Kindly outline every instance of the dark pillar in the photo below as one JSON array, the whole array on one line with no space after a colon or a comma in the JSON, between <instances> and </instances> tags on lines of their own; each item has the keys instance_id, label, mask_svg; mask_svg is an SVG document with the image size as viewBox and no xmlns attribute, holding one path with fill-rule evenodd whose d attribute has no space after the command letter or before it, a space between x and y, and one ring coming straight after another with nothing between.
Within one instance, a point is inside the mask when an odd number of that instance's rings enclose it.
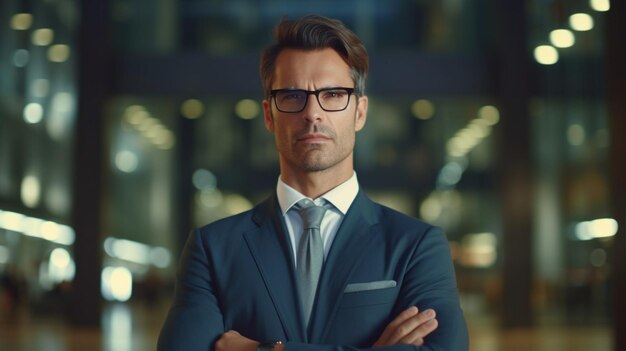
<instances>
[{"instance_id":1,"label":"dark pillar","mask_svg":"<svg viewBox=\"0 0 626 351\"><path fill-rule=\"evenodd\" d=\"M111 90L111 52L108 25L110 14L109 1L105 0L98 1L84 0L80 2L80 26L78 30L78 112L76 121L73 193L73 226L76 232L76 240L74 246L74 255L76 263L76 274L73 284L68 317L72 324L84 326L96 326L100 325L101 308L100 287L101 265L101 238L102 183L104 168L104 145L103 141L104 103Z\"/></svg>"},{"instance_id":2,"label":"dark pillar","mask_svg":"<svg viewBox=\"0 0 626 351\"><path fill-rule=\"evenodd\" d=\"M626 100L626 43L623 38L626 31L626 3L622 1L612 1L610 10L607 15L606 51L607 65L608 100L610 144L610 176L613 217L619 223L619 230L613 241L613 261L612 268L614 273L612 279L615 287L613 293L613 318L615 343L614 350L626 350L626 298L626 231Z\"/></svg>"},{"instance_id":3,"label":"dark pillar","mask_svg":"<svg viewBox=\"0 0 626 351\"><path fill-rule=\"evenodd\" d=\"M527 39L527 18L526 1L522 0L494 1L498 21L496 30L498 34L496 55L499 67L497 80L498 102L501 118L498 126L499 134L499 186L502 216L502 291L501 322L504 327L528 327L532 321L532 311L530 299L533 269L531 255L533 187L530 139L530 119L528 114L529 88L529 53Z\"/></svg>"},{"instance_id":4,"label":"dark pillar","mask_svg":"<svg viewBox=\"0 0 626 351\"><path fill-rule=\"evenodd\" d=\"M189 119L179 114L177 117L177 157L176 162L178 171L175 176L178 207L178 231L177 240L175 245L176 258L181 253L193 227L194 207L193 203L195 190L192 184L192 180L194 169L193 156L195 140L194 131L194 126L198 121Z\"/></svg>"}]
</instances>

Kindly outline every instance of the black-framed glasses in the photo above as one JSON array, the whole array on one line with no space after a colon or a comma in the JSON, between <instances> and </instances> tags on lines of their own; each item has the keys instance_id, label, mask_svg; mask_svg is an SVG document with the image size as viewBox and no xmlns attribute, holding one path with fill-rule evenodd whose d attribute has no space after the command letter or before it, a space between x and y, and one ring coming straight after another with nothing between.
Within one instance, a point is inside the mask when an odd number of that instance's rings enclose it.
<instances>
[{"instance_id":1,"label":"black-framed glasses","mask_svg":"<svg viewBox=\"0 0 626 351\"><path fill-rule=\"evenodd\" d=\"M297 113L303 111L306 106L310 95L315 95L320 106L324 111L331 112L335 112L345 110L349 104L350 98L355 88L335 87L333 88L328 88L312 91L301 89L283 89L271 90L270 95L274 100L276 107L280 112L289 113Z\"/></svg>"}]
</instances>

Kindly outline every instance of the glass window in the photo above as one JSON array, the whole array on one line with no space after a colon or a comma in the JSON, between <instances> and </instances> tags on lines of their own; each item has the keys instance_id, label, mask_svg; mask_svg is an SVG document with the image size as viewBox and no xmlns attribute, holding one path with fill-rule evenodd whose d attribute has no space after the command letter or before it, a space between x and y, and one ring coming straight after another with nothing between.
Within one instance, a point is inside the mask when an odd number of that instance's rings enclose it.
<instances>
[{"instance_id":1,"label":"glass window","mask_svg":"<svg viewBox=\"0 0 626 351\"><path fill-rule=\"evenodd\" d=\"M72 280L75 272L72 247L76 235L69 224L72 205L73 141L77 103L76 80L76 1L50 2L35 1L25 6L24 1L8 0L0 3L0 70L1 74L0 87L0 276L13 276L27 287L22 299L37 304L51 291Z\"/></svg>"}]
</instances>

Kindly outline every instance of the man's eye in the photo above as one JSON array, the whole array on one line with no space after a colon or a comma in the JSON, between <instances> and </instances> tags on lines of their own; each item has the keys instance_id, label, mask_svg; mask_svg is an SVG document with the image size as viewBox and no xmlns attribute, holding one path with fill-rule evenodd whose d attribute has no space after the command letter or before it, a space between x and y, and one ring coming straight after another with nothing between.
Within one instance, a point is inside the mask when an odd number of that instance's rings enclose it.
<instances>
[{"instance_id":1,"label":"man's eye","mask_svg":"<svg viewBox=\"0 0 626 351\"><path fill-rule=\"evenodd\" d=\"M325 91L323 94L323 98L328 99L333 99L342 98L345 94L345 92L343 91Z\"/></svg>"},{"instance_id":2,"label":"man's eye","mask_svg":"<svg viewBox=\"0 0 626 351\"><path fill-rule=\"evenodd\" d=\"M294 93L287 93L289 94L285 94L282 99L285 100L297 100L302 98L302 94Z\"/></svg>"}]
</instances>

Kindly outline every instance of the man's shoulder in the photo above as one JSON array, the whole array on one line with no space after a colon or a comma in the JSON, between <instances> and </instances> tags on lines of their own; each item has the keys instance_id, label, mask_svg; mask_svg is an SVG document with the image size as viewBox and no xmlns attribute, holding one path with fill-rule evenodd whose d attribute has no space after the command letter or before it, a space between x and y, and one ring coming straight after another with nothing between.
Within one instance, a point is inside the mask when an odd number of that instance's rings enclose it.
<instances>
[{"instance_id":1,"label":"man's shoulder","mask_svg":"<svg viewBox=\"0 0 626 351\"><path fill-rule=\"evenodd\" d=\"M224 233L243 232L258 227L258 224L270 216L272 198L269 198L264 201L256 205L252 208L243 212L222 218L197 228L197 231L202 235L207 235L210 233Z\"/></svg>"},{"instance_id":2,"label":"man's shoulder","mask_svg":"<svg viewBox=\"0 0 626 351\"><path fill-rule=\"evenodd\" d=\"M236 214L225 217L206 224L198 228L199 231L204 232L211 231L215 229L221 229L227 227L240 226L250 222L253 214L256 208L253 208L246 211Z\"/></svg>"},{"instance_id":3,"label":"man's shoulder","mask_svg":"<svg viewBox=\"0 0 626 351\"><path fill-rule=\"evenodd\" d=\"M420 250L429 250L435 247L447 247L447 238L444 232L440 227L432 225L412 216L406 214L394 209L381 204L376 204L379 212L379 227L385 241L396 248L403 248L410 250L421 248Z\"/></svg>"},{"instance_id":4,"label":"man's shoulder","mask_svg":"<svg viewBox=\"0 0 626 351\"><path fill-rule=\"evenodd\" d=\"M409 232L416 233L424 233L433 230L440 230L439 228L423 221L422 220L382 204L375 202L373 203L377 207L381 224L385 227L387 231L401 232L405 233Z\"/></svg>"},{"instance_id":5,"label":"man's shoulder","mask_svg":"<svg viewBox=\"0 0 626 351\"><path fill-rule=\"evenodd\" d=\"M371 201L378 218L378 224L383 232L385 233L385 237L393 241L398 240L402 241L409 240L417 243L422 241L426 236L435 239L440 238L446 238L442 229L419 219L382 204Z\"/></svg>"}]
</instances>

